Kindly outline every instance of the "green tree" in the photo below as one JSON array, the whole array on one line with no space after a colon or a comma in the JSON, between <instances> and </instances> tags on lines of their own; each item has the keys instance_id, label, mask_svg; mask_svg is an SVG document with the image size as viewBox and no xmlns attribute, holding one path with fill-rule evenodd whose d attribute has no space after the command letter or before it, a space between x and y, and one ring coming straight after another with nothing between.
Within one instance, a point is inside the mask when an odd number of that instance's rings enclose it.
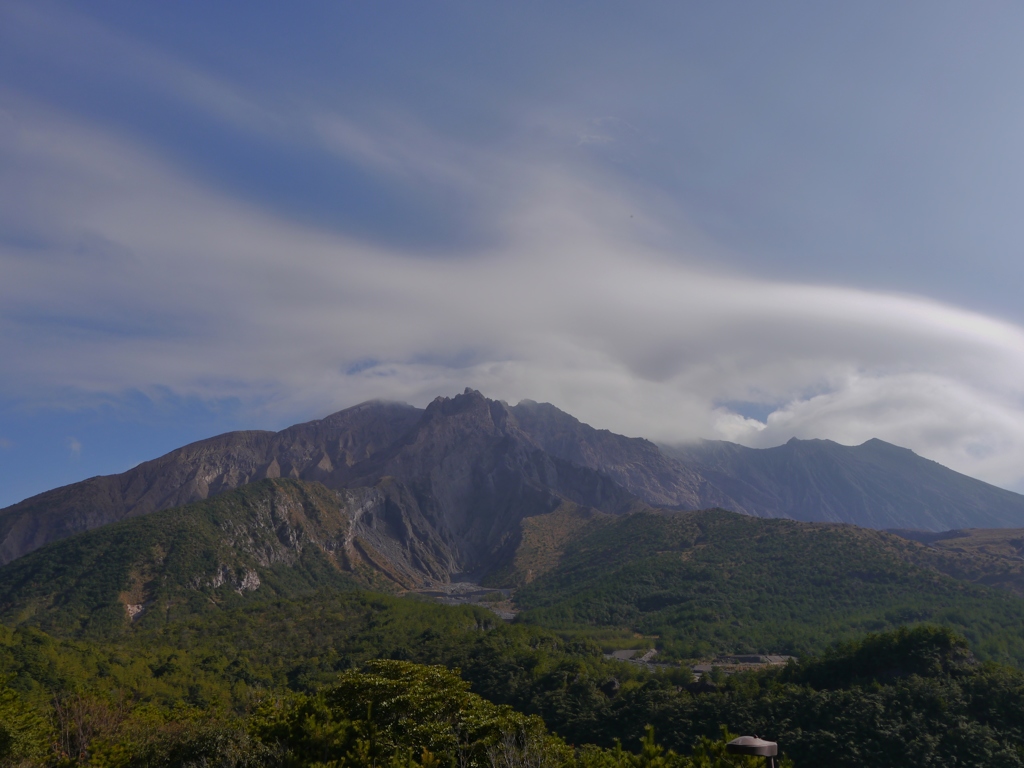
<instances>
[{"instance_id":1,"label":"green tree","mask_svg":"<svg viewBox=\"0 0 1024 768\"><path fill-rule=\"evenodd\" d=\"M38 710L32 707L23 700L20 694L10 687L7 679L3 677L0 681L0 766L16 766L41 758L47 751L52 733L48 723Z\"/></svg>"},{"instance_id":2,"label":"green tree","mask_svg":"<svg viewBox=\"0 0 1024 768\"><path fill-rule=\"evenodd\" d=\"M261 741L282 751L285 765L306 765L344 761L346 765L379 765L396 758L425 765L441 754L463 766L504 765L521 767L565 765L572 760L572 751L558 738L548 734L540 718L521 714L507 706L495 705L469 692L469 685L454 672L439 666L425 666L397 660L379 660L368 663L362 670L343 672L336 683L315 694L293 694L264 704L253 718L253 732Z\"/></svg>"}]
</instances>

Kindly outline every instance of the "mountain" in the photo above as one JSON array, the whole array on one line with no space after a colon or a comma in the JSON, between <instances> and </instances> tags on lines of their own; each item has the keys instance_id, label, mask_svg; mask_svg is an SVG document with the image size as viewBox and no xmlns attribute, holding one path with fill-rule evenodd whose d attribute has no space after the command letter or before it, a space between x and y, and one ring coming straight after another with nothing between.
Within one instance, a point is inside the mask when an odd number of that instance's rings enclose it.
<instances>
[{"instance_id":1,"label":"mountain","mask_svg":"<svg viewBox=\"0 0 1024 768\"><path fill-rule=\"evenodd\" d=\"M626 489L664 500L690 493L721 493L701 474L673 472L679 460L648 442L593 429L550 407L528 402L512 407L470 391L454 398L439 398L423 410L374 402L278 433L236 433L196 444L118 477L87 480L85 488L123 489L104 510L125 518L48 544L0 567L0 619L99 635L270 596L292 599L319 589L377 588L400 592L468 578L495 587L515 587L524 620L564 628L659 635L664 652L684 658L722 651L797 652L820 649L835 639L923 620L956 626L988 657L1024 659L1024 600L975 583L1001 574L999 562L853 526L758 518L722 510L684 511L653 507ZM831 468L857 450L808 441L787 447ZM902 474L868 471L854 462L841 477L868 487ZM69 487L52 493L67 509L96 500ZM147 511L161 502L204 493L210 497L165 510ZM821 488L843 487L824 470L809 471ZM922 460L896 448L896 458L912 465Z\"/></svg>"},{"instance_id":2,"label":"mountain","mask_svg":"<svg viewBox=\"0 0 1024 768\"><path fill-rule=\"evenodd\" d=\"M844 446L828 440L791 440L784 445L766 449L753 449L727 442L705 441L692 445L662 449L694 471L732 501L719 506L761 517L784 517L808 521L844 522L871 528L910 528L937 531L959 528L1021 527L1024 523L1024 495L1013 493L956 472L907 450L874 438L858 446Z\"/></svg>"},{"instance_id":3,"label":"mountain","mask_svg":"<svg viewBox=\"0 0 1024 768\"><path fill-rule=\"evenodd\" d=\"M29 549L47 534L54 541L71 533L69 521L85 529L145 514L159 504L170 505L286 474L341 493L349 515L367 531L354 543L364 559L399 588L417 587L434 580L446 582L458 574L479 574L500 566L515 554L522 518L549 513L567 501L608 513L623 513L643 505L606 475L544 453L518 429L507 408L474 392L451 399L438 399L423 411L382 403L369 404L278 433L235 433L188 447L119 476L85 481L82 494L75 485L37 497L4 512L7 552ZM36 539L16 538L27 530L37 533ZM122 491L98 497L97 489ZM46 528L48 518L59 523Z\"/></svg>"},{"instance_id":4,"label":"mountain","mask_svg":"<svg viewBox=\"0 0 1024 768\"><path fill-rule=\"evenodd\" d=\"M0 563L7 563L47 543L118 521L206 499L262 479L287 478L316 481L333 490L373 488L390 477L388 521L405 532L395 540L432 542L421 572L434 579L503 567L516 550L522 520L554 510L566 502L615 514L636 508L637 504L684 509L719 507L756 516L843 522L878 528L941 529L1024 525L1024 497L964 476L877 439L853 448L815 439L759 450L711 440L675 449L593 428L552 406L526 400L513 407L469 389L455 398L438 398L425 409L377 400L277 432L234 432L191 444L118 475L98 477L50 491L0 510Z\"/></svg>"},{"instance_id":5,"label":"mountain","mask_svg":"<svg viewBox=\"0 0 1024 768\"><path fill-rule=\"evenodd\" d=\"M724 723L786 742L810 765L834 765L836 753L860 762L868 743L872 765L922 765L968 757L971 765L1014 764L1020 739L1020 675L992 664L978 665L949 628L960 630L977 658L1024 665L1024 599L984 583L1013 587L1019 533L937 537L903 531L904 537L840 524L761 518L718 509L683 512L682 507L721 503L749 512L864 516L888 502L887 515L912 522L941 501L951 516L964 504L977 513L1013 512L1013 496L934 466L917 481L918 456L884 444L847 448L823 441L801 441L759 453L720 443L673 451L590 427L548 405L527 402L511 407L471 391L418 408L376 401L277 433L244 431L202 441L115 477L96 478L30 499L0 513L5 565L0 566L0 673L10 682L0 704L10 724L12 689L33 693L43 743L53 743L51 722L65 734L112 722L92 742L118 748L118 764L179 764L183 755L167 733L209 747L216 733L194 729L222 712L244 735L270 711L253 704L294 700L295 727L322 747L324 727L305 716L323 708L302 694L337 680L338 673L375 657L458 667L477 693L537 715L576 745L622 738L636 744L650 723L682 750ZM364 588L400 592L466 578L516 590L519 619L508 625L479 606L455 608L366 592ZM817 662L694 683L682 659L728 653L818 653L838 641L847 641ZM133 761L124 750L161 720L155 702L171 714L161 740L175 760ZM665 665L658 674L603 658L602 651L654 647ZM102 762L107 753L61 743L56 751ZM925 621L942 627L916 627L852 642L860 635ZM138 702L138 725L119 731L122 714ZM210 763L215 752L183 753Z\"/></svg>"},{"instance_id":6,"label":"mountain","mask_svg":"<svg viewBox=\"0 0 1024 768\"><path fill-rule=\"evenodd\" d=\"M316 481L334 490L373 487L390 478L386 519L400 541L431 539L432 554L421 559L424 573L442 576L426 563L443 560L443 574L477 570L492 563L499 550L511 554L519 518L551 511L566 499L608 511L625 511L637 502L630 494L604 474L543 452L518 428L507 407L472 391L455 398L438 398L425 411L394 403L369 402L318 421L293 426L281 432L235 432L192 444L119 475L94 478L36 496L0 511L0 560L6 563L44 544L117 521L200 500L261 479L284 477Z\"/></svg>"}]
</instances>

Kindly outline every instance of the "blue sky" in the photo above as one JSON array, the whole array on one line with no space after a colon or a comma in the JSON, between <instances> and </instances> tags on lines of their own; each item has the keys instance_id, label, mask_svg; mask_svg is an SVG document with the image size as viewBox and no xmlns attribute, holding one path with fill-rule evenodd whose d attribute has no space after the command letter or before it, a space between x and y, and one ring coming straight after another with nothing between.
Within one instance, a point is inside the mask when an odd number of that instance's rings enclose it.
<instances>
[{"instance_id":1,"label":"blue sky","mask_svg":"<svg viewBox=\"0 0 1024 768\"><path fill-rule=\"evenodd\" d=\"M494 398L548 400L597 426L672 443L704 436L766 447L797 437L827 437L850 445L877 436L1004 487L1024 489L1024 216L1024 58L1019 45L1024 9L1012 3L304 3L62 3L0 2L0 484L0 506L89 475L116 472L190 441L238 427L276 429L378 396L424 404L472 385Z\"/></svg>"}]
</instances>

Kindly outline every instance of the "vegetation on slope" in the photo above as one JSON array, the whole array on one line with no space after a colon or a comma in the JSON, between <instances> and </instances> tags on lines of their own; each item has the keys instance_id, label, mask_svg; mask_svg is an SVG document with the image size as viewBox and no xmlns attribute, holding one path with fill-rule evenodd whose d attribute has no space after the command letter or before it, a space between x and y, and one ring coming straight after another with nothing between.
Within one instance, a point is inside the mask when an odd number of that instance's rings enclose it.
<instances>
[{"instance_id":1,"label":"vegetation on slope","mask_svg":"<svg viewBox=\"0 0 1024 768\"><path fill-rule=\"evenodd\" d=\"M132 623L149 627L208 610L242 603L250 594L295 596L326 587L342 590L387 582L379 573L344 550L352 518L337 494L317 484L275 480L256 483L206 501L121 522L56 542L0 568L0 618L11 624L30 623L55 633L109 638L126 631Z\"/></svg>"},{"instance_id":2,"label":"vegetation on slope","mask_svg":"<svg viewBox=\"0 0 1024 768\"><path fill-rule=\"evenodd\" d=\"M568 630L615 626L658 637L658 645L669 658L696 658L723 652L789 653L796 655L819 652L837 640L923 621L950 626L965 635L980 658L1020 663L1024 660L1024 601L1010 593L952 579L930 567L930 554L924 547L881 532L840 525L799 523L787 520L754 518L717 510L692 513L640 513L593 525L568 545L558 565L519 591L517 598L525 621Z\"/></svg>"},{"instance_id":3,"label":"vegetation on slope","mask_svg":"<svg viewBox=\"0 0 1024 768\"><path fill-rule=\"evenodd\" d=\"M487 575L483 584L504 587L521 587L557 567L564 556L566 548L583 533L605 523L612 521L614 517L594 509L564 501L560 506L550 513L526 518L521 522L520 541L511 562Z\"/></svg>"},{"instance_id":4,"label":"vegetation on slope","mask_svg":"<svg viewBox=\"0 0 1024 768\"><path fill-rule=\"evenodd\" d=\"M922 621L950 626L965 635L980 658L1017 663L1024 661L1024 601L1012 594L944 576L947 555L889 534L848 526L753 518L717 510L692 513L643 512L617 517L566 502L553 513L525 519L516 557L490 580L520 586L521 621L610 642L609 633L652 636L665 659L687 659L742 652L806 654L821 651L834 641ZM109 639L178 622L215 623L214 613L278 598L289 601L328 590L350 591L366 585L390 586L388 560L358 536L353 502L317 484L272 479L203 502L118 523L44 547L0 569L0 617L13 626L29 624L58 635ZM404 547L398 538L382 547Z\"/></svg>"},{"instance_id":5,"label":"vegetation on slope","mask_svg":"<svg viewBox=\"0 0 1024 768\"><path fill-rule=\"evenodd\" d=\"M955 578L1008 589L1024 598L1024 529L999 529L978 529L952 530L939 533L917 530L895 529L888 532L926 545L930 560L943 572Z\"/></svg>"}]
</instances>

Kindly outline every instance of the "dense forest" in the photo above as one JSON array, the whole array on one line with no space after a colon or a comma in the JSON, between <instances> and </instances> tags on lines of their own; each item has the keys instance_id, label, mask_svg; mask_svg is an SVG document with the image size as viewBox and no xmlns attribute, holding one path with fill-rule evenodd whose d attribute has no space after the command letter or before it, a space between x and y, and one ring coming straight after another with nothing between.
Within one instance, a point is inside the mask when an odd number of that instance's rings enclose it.
<instances>
[{"instance_id":1,"label":"dense forest","mask_svg":"<svg viewBox=\"0 0 1024 768\"><path fill-rule=\"evenodd\" d=\"M7 765L294 765L441 765L678 766L757 765L724 754L723 727L776 740L795 766L1024 765L1024 674L1012 667L978 662L965 641L948 629L921 625L847 642L783 668L694 680L685 665L655 671L607 659L593 640L521 623L507 624L482 608L439 606L419 600L360 592L330 592L299 599L256 602L104 641L57 637L28 626L0 631L0 668L6 673L0 743Z\"/></svg>"}]
</instances>

